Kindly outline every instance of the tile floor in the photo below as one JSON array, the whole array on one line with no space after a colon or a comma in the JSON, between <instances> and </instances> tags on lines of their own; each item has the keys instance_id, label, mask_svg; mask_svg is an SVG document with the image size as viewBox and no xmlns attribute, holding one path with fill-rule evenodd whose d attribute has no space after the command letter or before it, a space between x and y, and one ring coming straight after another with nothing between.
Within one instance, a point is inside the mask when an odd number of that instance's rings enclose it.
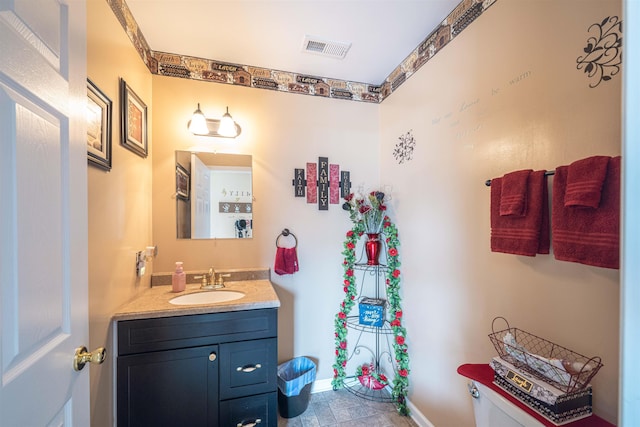
<instances>
[{"instance_id":1,"label":"tile floor","mask_svg":"<svg viewBox=\"0 0 640 427\"><path fill-rule=\"evenodd\" d=\"M278 422L278 427L317 427L321 426L332 427L352 427L356 426L373 427L418 426L410 417L399 415L393 403L375 402L361 398L341 388L341 390L311 394L309 405L306 411L298 417L286 419L279 417Z\"/></svg>"}]
</instances>

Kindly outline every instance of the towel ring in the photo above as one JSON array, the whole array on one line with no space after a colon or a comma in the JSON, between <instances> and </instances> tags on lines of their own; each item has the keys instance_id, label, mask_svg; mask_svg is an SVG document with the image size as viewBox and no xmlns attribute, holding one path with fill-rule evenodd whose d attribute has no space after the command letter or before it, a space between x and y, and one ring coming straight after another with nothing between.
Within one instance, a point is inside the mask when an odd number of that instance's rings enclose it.
<instances>
[{"instance_id":1,"label":"towel ring","mask_svg":"<svg viewBox=\"0 0 640 427\"><path fill-rule=\"evenodd\" d=\"M297 248L298 241L295 235L288 230L290 229L285 228L278 236L276 239L276 247L280 247L279 245L279 241L280 237L292 236L294 238L295 244L294 248Z\"/></svg>"}]
</instances>

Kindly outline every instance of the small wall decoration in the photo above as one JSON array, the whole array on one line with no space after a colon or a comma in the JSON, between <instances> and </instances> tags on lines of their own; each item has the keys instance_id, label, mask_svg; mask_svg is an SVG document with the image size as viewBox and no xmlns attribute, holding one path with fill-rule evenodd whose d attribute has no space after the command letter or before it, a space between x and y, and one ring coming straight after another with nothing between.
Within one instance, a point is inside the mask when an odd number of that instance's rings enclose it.
<instances>
[{"instance_id":1,"label":"small wall decoration","mask_svg":"<svg viewBox=\"0 0 640 427\"><path fill-rule=\"evenodd\" d=\"M219 207L218 212L221 213L239 214L240 213L252 213L252 203L240 202L219 202Z\"/></svg>"},{"instance_id":2,"label":"small wall decoration","mask_svg":"<svg viewBox=\"0 0 640 427\"><path fill-rule=\"evenodd\" d=\"M589 84L589 88L595 88L603 81L609 81L614 76L619 73L622 61L622 23L617 16L610 16L605 18L599 23L592 24L588 29L588 33L594 33L587 40L587 44L583 50L585 54L577 58L577 69L580 70L584 69L584 73L593 81Z\"/></svg>"},{"instance_id":3,"label":"small wall decoration","mask_svg":"<svg viewBox=\"0 0 640 427\"><path fill-rule=\"evenodd\" d=\"M339 165L335 164L330 164L327 157L318 157L318 163L307 163L305 169L301 168L294 169L294 177L292 181L294 188L294 197L307 197L307 203L318 203L318 210L328 210L329 204L338 204L342 198L349 194L351 188L350 175L350 171L340 171Z\"/></svg>"},{"instance_id":4,"label":"small wall decoration","mask_svg":"<svg viewBox=\"0 0 640 427\"><path fill-rule=\"evenodd\" d=\"M120 78L121 138L121 144L142 157L146 157L148 153L147 136L147 106L135 93L127 84L124 79Z\"/></svg>"},{"instance_id":5,"label":"small wall decoration","mask_svg":"<svg viewBox=\"0 0 640 427\"><path fill-rule=\"evenodd\" d=\"M89 163L108 171L110 170L112 165L111 154L111 144L112 102L91 80L87 79L87 154Z\"/></svg>"},{"instance_id":6,"label":"small wall decoration","mask_svg":"<svg viewBox=\"0 0 640 427\"><path fill-rule=\"evenodd\" d=\"M189 200L189 195L190 177L188 171L178 164L176 167L176 196L181 199L185 200Z\"/></svg>"},{"instance_id":7,"label":"small wall decoration","mask_svg":"<svg viewBox=\"0 0 640 427\"><path fill-rule=\"evenodd\" d=\"M395 146L393 151L393 155L397 162L401 164L412 159L413 153L416 143L414 138L412 134L412 130L411 130L397 138L400 140Z\"/></svg>"}]
</instances>

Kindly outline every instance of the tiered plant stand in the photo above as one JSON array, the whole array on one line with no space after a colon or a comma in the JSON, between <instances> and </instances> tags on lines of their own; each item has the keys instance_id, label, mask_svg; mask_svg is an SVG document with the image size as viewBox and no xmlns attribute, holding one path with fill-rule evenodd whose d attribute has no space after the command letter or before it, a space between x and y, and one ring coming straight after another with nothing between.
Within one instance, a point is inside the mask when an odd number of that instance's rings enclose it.
<instances>
[{"instance_id":1,"label":"tiered plant stand","mask_svg":"<svg viewBox=\"0 0 640 427\"><path fill-rule=\"evenodd\" d=\"M369 400L393 402L400 414L407 415L406 396L408 389L409 357L405 341L406 331L402 324L402 309L399 295L400 281L399 259L397 227L385 216L382 234L382 253L379 264L371 264L362 256L356 262L356 249L361 238L366 239L362 222L358 222L346 235L343 252L344 282L345 297L335 318L336 361L334 365L334 377L332 383L334 389L344 388L356 395ZM364 297L386 300L385 314L381 326L370 326L362 323L357 309L352 310L358 301ZM361 370L363 365L370 371L363 375Z\"/></svg>"}]
</instances>

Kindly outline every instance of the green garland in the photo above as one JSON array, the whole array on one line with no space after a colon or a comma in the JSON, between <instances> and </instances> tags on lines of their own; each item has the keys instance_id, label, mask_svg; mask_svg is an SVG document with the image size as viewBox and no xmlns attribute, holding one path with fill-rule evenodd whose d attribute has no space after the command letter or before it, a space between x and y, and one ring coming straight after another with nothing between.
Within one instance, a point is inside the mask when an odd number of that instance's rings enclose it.
<instances>
[{"instance_id":1,"label":"green garland","mask_svg":"<svg viewBox=\"0 0 640 427\"><path fill-rule=\"evenodd\" d=\"M398 412L403 415L408 415L409 413L406 403L406 397L408 390L409 357L405 341L406 330L402 325L402 315L401 300L399 295L400 283L400 265L398 248L399 242L397 228L386 215L383 222L382 234L386 237L387 255L387 263L386 292L389 305L391 318L390 325L394 335L393 345L397 369L394 376L392 393ZM347 316L355 304L357 293L356 280L353 267L356 262L355 248L358 241L365 232L363 221L354 222L353 228L347 232L343 250L344 284L345 297L335 318L335 326L336 360L333 366L334 376L332 383L333 389L336 390L343 387L346 376L345 370L348 358L347 343Z\"/></svg>"}]
</instances>

